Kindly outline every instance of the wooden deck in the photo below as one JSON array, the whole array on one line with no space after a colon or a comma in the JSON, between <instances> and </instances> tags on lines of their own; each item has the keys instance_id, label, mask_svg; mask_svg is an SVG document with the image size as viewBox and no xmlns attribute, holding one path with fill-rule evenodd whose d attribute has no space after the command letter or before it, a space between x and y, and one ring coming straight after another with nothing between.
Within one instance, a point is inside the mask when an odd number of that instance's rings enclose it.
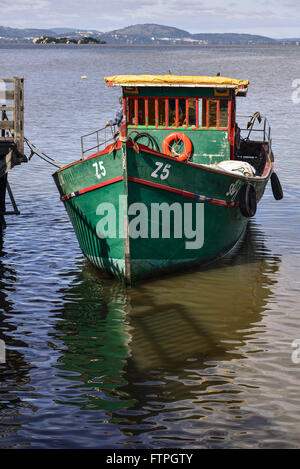
<instances>
[{"instance_id":1,"label":"wooden deck","mask_svg":"<svg viewBox=\"0 0 300 469\"><path fill-rule=\"evenodd\" d=\"M9 188L7 180L7 173L15 166L27 161L27 159L24 155L24 77L14 77L12 78L0 78L0 215L12 213L5 211L5 197L6 189ZM13 213L17 213L15 210Z\"/></svg>"}]
</instances>

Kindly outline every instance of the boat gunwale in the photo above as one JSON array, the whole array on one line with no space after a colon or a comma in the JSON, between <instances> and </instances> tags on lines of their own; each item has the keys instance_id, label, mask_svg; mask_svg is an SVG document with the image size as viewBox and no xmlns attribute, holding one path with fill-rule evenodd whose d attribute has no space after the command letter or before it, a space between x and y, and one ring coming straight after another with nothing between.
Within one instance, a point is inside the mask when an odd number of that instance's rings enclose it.
<instances>
[{"instance_id":1,"label":"boat gunwale","mask_svg":"<svg viewBox=\"0 0 300 469\"><path fill-rule=\"evenodd\" d=\"M144 145L138 144L139 149L146 153L148 153L152 155L166 158L181 164L186 164L192 167L198 168L206 171L231 177L234 179L241 179L247 182L262 182L269 179L273 171L274 165L274 159L272 151L268 158L266 158L266 163L263 170L262 175L258 176L247 176L241 175L227 171L222 168L218 169L216 168L212 168L204 164L200 164L187 161L181 162L178 161L177 157L173 157L160 152L155 151ZM71 163L63 167L58 169L54 174L59 173L73 166L103 155L111 155L111 149L117 150L121 148L122 143L119 139L115 144L111 144L104 149L100 152L91 155L85 159L81 159ZM133 148L135 146L131 140L127 140L126 144L129 148ZM240 161L234 159L229 161Z\"/></svg>"}]
</instances>

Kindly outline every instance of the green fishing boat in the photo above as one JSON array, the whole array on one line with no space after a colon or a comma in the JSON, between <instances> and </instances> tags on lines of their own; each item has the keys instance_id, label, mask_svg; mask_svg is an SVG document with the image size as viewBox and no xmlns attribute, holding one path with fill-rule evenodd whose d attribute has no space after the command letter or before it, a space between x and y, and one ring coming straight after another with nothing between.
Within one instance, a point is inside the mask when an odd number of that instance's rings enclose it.
<instances>
[{"instance_id":1,"label":"green fishing boat","mask_svg":"<svg viewBox=\"0 0 300 469\"><path fill-rule=\"evenodd\" d=\"M282 199L282 189L278 178L274 171L274 158L271 146L271 135L268 121L258 113L243 117L241 128L237 122L236 101L239 96L246 96L249 82L220 76L213 77L162 75L121 75L104 78L108 87L121 86L123 121L118 131L111 125L82 137L82 158L58 170L53 176L73 226L83 253L95 266L110 273L130 285L148 277L202 263L208 263L228 253L237 243L243 234L249 219L254 215L270 178L275 199ZM95 139L91 147L91 139Z\"/></svg>"}]
</instances>

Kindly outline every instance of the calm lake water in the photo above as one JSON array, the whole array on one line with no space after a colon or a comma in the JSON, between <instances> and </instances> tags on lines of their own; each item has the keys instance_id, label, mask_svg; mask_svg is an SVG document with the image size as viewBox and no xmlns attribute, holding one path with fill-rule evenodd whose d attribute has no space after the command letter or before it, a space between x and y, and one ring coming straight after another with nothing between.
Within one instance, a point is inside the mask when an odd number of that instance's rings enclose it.
<instances>
[{"instance_id":1,"label":"calm lake water","mask_svg":"<svg viewBox=\"0 0 300 469\"><path fill-rule=\"evenodd\" d=\"M119 90L106 88L102 77L122 73L164 73L204 75L217 74L250 80L248 97L238 99L239 114L251 114L256 111L268 116L272 129L276 169L284 189L285 199L275 202L269 185L239 251L206 269L193 270L147 282L128 290L115 280L96 271L83 257L51 176L55 169L36 157L10 172L9 179L22 215L8 217L0 247L0 338L6 342L6 364L0 364L0 448L256 448L300 448L300 365L292 361L292 342L300 337L300 236L299 183L300 105L292 102L292 81L300 77L300 47L238 48L69 46L2 47L0 51L1 77L25 76L25 135L45 152L65 164L80 157L80 136L103 126L106 120L113 117L118 106Z\"/></svg>"}]
</instances>

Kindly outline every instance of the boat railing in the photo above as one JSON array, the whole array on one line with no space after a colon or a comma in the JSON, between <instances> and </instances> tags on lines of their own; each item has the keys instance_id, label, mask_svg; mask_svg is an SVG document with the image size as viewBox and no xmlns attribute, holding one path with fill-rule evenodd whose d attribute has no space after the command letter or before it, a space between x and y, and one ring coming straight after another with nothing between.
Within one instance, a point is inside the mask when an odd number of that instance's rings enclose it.
<instances>
[{"instance_id":1,"label":"boat railing","mask_svg":"<svg viewBox=\"0 0 300 469\"><path fill-rule=\"evenodd\" d=\"M245 128L240 127L241 136L241 140L249 140L251 135L251 140L257 140L265 142L263 143L268 143L270 151L272 142L271 137L271 128L269 123L266 117L262 116L258 113L256 113L252 115L238 115L237 117L240 119L246 119L247 125Z\"/></svg>"},{"instance_id":2,"label":"boat railing","mask_svg":"<svg viewBox=\"0 0 300 469\"><path fill-rule=\"evenodd\" d=\"M119 133L116 131L115 126L106 126L85 135L81 136L81 143L82 159L84 159L87 153L92 152L99 152L103 146L104 149L110 142L115 142L117 138Z\"/></svg>"}]
</instances>

